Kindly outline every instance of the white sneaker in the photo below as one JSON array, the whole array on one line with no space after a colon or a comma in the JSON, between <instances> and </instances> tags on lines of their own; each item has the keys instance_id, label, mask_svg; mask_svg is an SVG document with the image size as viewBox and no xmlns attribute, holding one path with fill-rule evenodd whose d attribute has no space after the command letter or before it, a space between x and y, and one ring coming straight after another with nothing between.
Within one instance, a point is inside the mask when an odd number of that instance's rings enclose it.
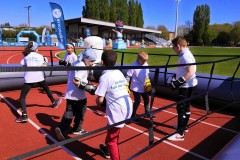
<instances>
[{"instance_id":1,"label":"white sneaker","mask_svg":"<svg viewBox=\"0 0 240 160\"><path fill-rule=\"evenodd\" d=\"M177 129L177 124L176 124L172 126L174 129ZM184 131L185 132L187 133L189 131L188 128L185 128Z\"/></svg>"},{"instance_id":2,"label":"white sneaker","mask_svg":"<svg viewBox=\"0 0 240 160\"><path fill-rule=\"evenodd\" d=\"M174 141L183 141L184 139L184 134L182 135L178 134L180 133L176 133L174 134L166 139L169 139L167 140Z\"/></svg>"},{"instance_id":3,"label":"white sneaker","mask_svg":"<svg viewBox=\"0 0 240 160\"><path fill-rule=\"evenodd\" d=\"M55 130L55 132L59 141L60 140L62 140L60 141L65 140L65 138L62 133L61 129L58 127L56 127Z\"/></svg>"}]
</instances>

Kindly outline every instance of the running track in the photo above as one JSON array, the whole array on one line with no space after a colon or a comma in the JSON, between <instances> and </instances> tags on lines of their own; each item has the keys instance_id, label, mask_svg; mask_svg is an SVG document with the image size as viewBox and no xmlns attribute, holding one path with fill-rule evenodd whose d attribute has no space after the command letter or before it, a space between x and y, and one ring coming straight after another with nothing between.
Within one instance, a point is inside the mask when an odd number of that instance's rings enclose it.
<instances>
[{"instance_id":1,"label":"running track","mask_svg":"<svg viewBox=\"0 0 240 160\"><path fill-rule=\"evenodd\" d=\"M29 118L29 122L25 124L21 124L15 123L15 119L21 112L18 100L20 94L20 90L8 91L0 93L0 116L0 130L1 134L0 153L0 159L8 159L33 150L56 143L58 142L54 133L54 129L59 123L64 112L66 103L65 98L57 110L50 107L50 101L40 88L33 88L26 99ZM140 155L134 159L143 160L147 159L156 160L173 160L177 159L186 160L211 159L230 141L236 136L240 129L239 121L239 117L233 114L212 113L202 120L190 127L189 132L185 134L185 140L181 142L164 141ZM102 155L98 148L99 144L104 142L106 131L101 132L60 147L56 147L50 150L38 154L27 158L40 160L51 159L55 159L68 160L73 159L100 160L105 159ZM137 124L132 123L127 125L122 130L120 136L119 146L121 158L123 160L127 159L148 145L148 133L147 131L149 119L140 118L141 123ZM154 121L154 135L155 141L159 140L166 135L175 131L172 127L177 121L177 116L175 107L163 111L154 115L157 117ZM88 108L83 126L86 131L93 131L99 128L106 126L106 117L95 114L92 110L98 110L95 104L95 96L88 94ZM0 64L4 64L19 63L22 57L21 52L16 50L21 50L24 48L5 48L0 53ZM205 114L204 107L200 108L193 105L190 123ZM174 103L173 101L167 100L160 97L155 97L153 109L160 108L166 105ZM49 86L55 94L63 95L67 84ZM43 51L51 48L40 47L40 53L49 56L49 51ZM145 112L141 103L138 112L140 114ZM54 54L58 52L57 48L52 48ZM76 135L69 134L68 139ZM11 52L6 50L12 50Z\"/></svg>"}]
</instances>

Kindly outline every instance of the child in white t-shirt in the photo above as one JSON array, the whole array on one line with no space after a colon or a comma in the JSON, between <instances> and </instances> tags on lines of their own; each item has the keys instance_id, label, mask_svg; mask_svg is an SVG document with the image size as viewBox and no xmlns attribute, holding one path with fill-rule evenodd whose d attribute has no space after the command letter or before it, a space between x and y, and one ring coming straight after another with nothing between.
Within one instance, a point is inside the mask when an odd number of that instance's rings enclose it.
<instances>
[{"instance_id":1,"label":"child in white t-shirt","mask_svg":"<svg viewBox=\"0 0 240 160\"><path fill-rule=\"evenodd\" d=\"M131 117L132 113L132 101L126 87L127 82L124 76L121 71L117 70L104 70L101 76L99 81L99 85L95 93L98 96L96 100L97 105L100 106L103 104L104 99L106 99L106 106L107 122L108 126L127 119ZM119 153L118 146L119 134L121 129L126 124L121 124L111 128L107 130L107 135L105 141L106 147L101 143L100 148L106 158L110 158L115 160L119 159ZM114 66L117 60L117 53L112 50L107 50L102 53L102 66L107 66L111 67Z\"/></svg>"},{"instance_id":2,"label":"child in white t-shirt","mask_svg":"<svg viewBox=\"0 0 240 160\"><path fill-rule=\"evenodd\" d=\"M70 66L77 60L77 55L75 53L75 48L73 44L70 43L66 45L66 49L67 51L64 57L64 59L59 61L59 65Z\"/></svg>"},{"instance_id":3,"label":"child in white t-shirt","mask_svg":"<svg viewBox=\"0 0 240 160\"><path fill-rule=\"evenodd\" d=\"M141 98L142 96L144 103L145 113L147 113L150 111L149 102L149 97L148 92L152 91L151 90L151 85L149 77L149 69L128 69L126 78L129 83L130 83L130 89L133 93L134 97L133 110L132 117L134 117L136 116L136 112L140 104ZM148 53L144 51L142 51L138 53L137 59L133 64L132 62L132 66L148 66L147 59L148 61ZM140 120L136 119L132 122L137 123L139 123L139 121ZM152 117L155 118L155 116ZM147 84L148 86L145 85Z\"/></svg>"},{"instance_id":4,"label":"child in white t-shirt","mask_svg":"<svg viewBox=\"0 0 240 160\"><path fill-rule=\"evenodd\" d=\"M24 73L24 84L21 90L20 98L20 102L22 109L22 116L16 119L17 124L18 123L24 123L28 121L28 119L26 107L26 97L28 93L35 83L36 83L42 87L47 94L52 103L52 108L57 108L58 106L61 102L61 98L59 98L55 100L52 95L52 93L49 88L44 78L44 73L41 71L36 71L32 72L29 71L25 72ZM22 60L21 61L21 65L26 66L45 66L45 64L44 57L36 52L38 52L38 45L36 42L32 42L32 40L25 48L23 52L22 52L24 56Z\"/></svg>"},{"instance_id":5,"label":"child in white t-shirt","mask_svg":"<svg viewBox=\"0 0 240 160\"><path fill-rule=\"evenodd\" d=\"M66 91L65 96L67 103L65 112L58 127L55 128L55 132L59 140L65 140L65 136L69 127L72 122L72 121L74 117L74 125L72 131L73 134L83 134L88 132L84 130L83 131L82 126L87 106L87 100L86 91L91 92L89 93L94 94L96 87L93 85L88 83L87 76L88 78L89 71L87 70L77 70L75 71L70 71L68 75L68 79ZM96 60L97 56L94 50L90 48L83 51L78 58L78 60L73 63L72 66L92 66Z\"/></svg>"}]
</instances>

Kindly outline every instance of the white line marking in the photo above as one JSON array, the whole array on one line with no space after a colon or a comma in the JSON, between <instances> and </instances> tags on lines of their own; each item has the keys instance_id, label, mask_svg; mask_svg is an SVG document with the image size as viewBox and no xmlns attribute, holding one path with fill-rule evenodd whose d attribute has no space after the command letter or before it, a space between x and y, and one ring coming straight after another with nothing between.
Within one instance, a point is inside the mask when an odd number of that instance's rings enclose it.
<instances>
[{"instance_id":1,"label":"white line marking","mask_svg":"<svg viewBox=\"0 0 240 160\"><path fill-rule=\"evenodd\" d=\"M55 143L59 142L58 141L50 135L44 130L41 128L29 118L28 121L31 125L32 125L44 135L49 138L49 139ZM20 115L22 115L21 111L20 110L16 110L18 109L13 105L1 94L0 93L0 97L13 109ZM64 150L75 159L78 160L83 160L80 158L64 146L58 146L64 149L62 150Z\"/></svg>"}]
</instances>

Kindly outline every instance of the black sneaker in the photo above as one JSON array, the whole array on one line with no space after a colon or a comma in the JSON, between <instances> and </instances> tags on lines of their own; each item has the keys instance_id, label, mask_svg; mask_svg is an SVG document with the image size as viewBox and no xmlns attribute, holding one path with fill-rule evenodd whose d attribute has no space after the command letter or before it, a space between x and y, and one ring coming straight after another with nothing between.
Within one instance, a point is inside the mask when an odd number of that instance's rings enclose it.
<instances>
[{"instance_id":1,"label":"black sneaker","mask_svg":"<svg viewBox=\"0 0 240 160\"><path fill-rule=\"evenodd\" d=\"M107 148L107 147L102 144L99 145L101 146L99 146L101 151L103 154L105 158L110 159L110 154Z\"/></svg>"},{"instance_id":2,"label":"black sneaker","mask_svg":"<svg viewBox=\"0 0 240 160\"><path fill-rule=\"evenodd\" d=\"M82 135L88 133L88 132L82 129L79 131L74 131L71 133L78 135Z\"/></svg>"},{"instance_id":3,"label":"black sneaker","mask_svg":"<svg viewBox=\"0 0 240 160\"><path fill-rule=\"evenodd\" d=\"M15 121L18 123L24 123L28 122L28 118L27 115L23 115L17 118L16 119Z\"/></svg>"},{"instance_id":4,"label":"black sneaker","mask_svg":"<svg viewBox=\"0 0 240 160\"><path fill-rule=\"evenodd\" d=\"M58 140L63 141L61 140L65 140L65 138L62 133L61 129L58 127L56 127L55 130L56 135L58 139Z\"/></svg>"},{"instance_id":5,"label":"black sneaker","mask_svg":"<svg viewBox=\"0 0 240 160\"><path fill-rule=\"evenodd\" d=\"M57 99L56 99L52 105L52 108L58 108L59 104L62 102L62 98L60 97Z\"/></svg>"}]
</instances>

